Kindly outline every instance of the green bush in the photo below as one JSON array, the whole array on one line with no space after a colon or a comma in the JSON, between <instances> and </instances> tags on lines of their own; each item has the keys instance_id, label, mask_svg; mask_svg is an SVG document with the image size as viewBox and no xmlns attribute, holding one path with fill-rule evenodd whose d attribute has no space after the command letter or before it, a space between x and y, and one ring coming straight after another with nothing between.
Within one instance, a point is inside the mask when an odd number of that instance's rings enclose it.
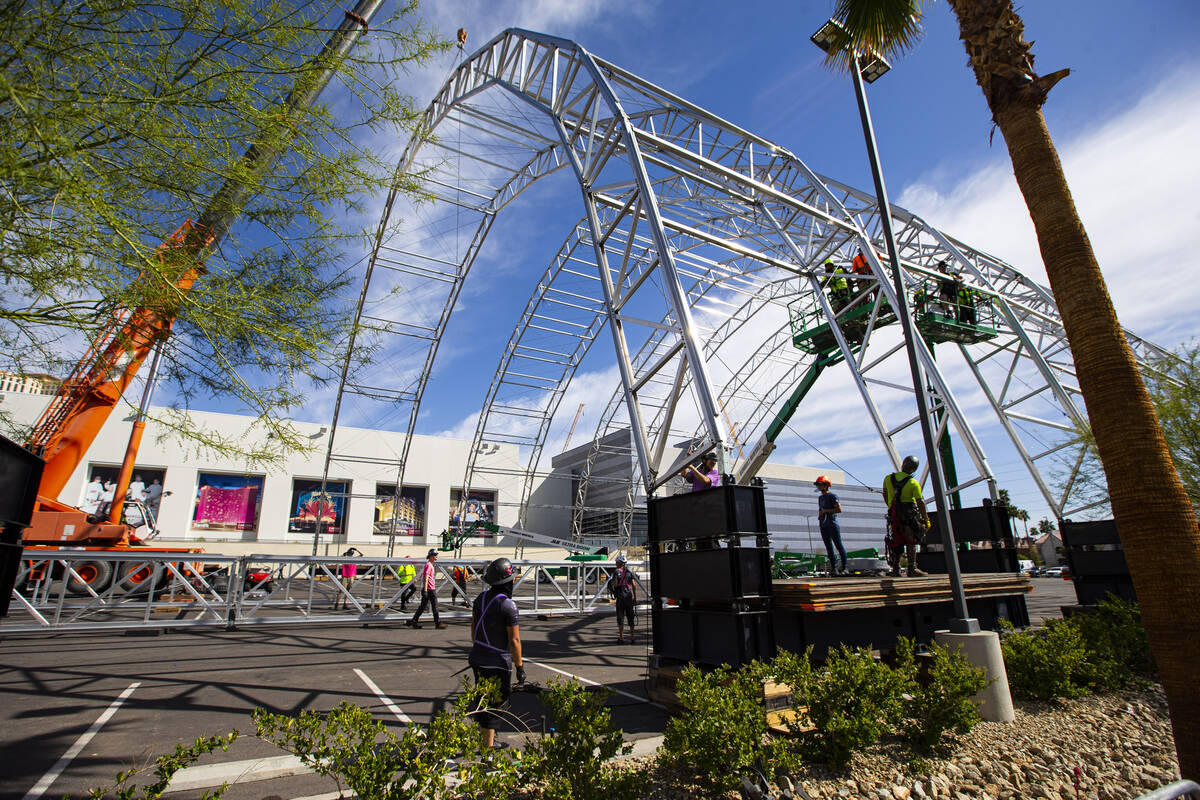
<instances>
[{"instance_id":1,"label":"green bush","mask_svg":"<svg viewBox=\"0 0 1200 800\"><path fill-rule=\"evenodd\" d=\"M629 754L633 745L625 744L622 731L614 727L605 700L610 693L606 690L590 691L575 679L553 681L541 698L554 722L555 734L537 740L527 745L521 767L522 781L532 795L550 800L622 800L639 796L644 788L645 776L639 772L622 770L606 762L615 756Z\"/></svg>"},{"instance_id":2,"label":"green bush","mask_svg":"<svg viewBox=\"0 0 1200 800\"><path fill-rule=\"evenodd\" d=\"M813 673L802 697L797 696L797 705L807 705L809 719L816 728L801 735L801 747L806 757L835 766L845 766L853 753L874 743L897 722L900 711L900 696L906 682L899 673L874 658L870 651L862 648L852 649L843 645L830 651L823 667Z\"/></svg>"},{"instance_id":3,"label":"green bush","mask_svg":"<svg viewBox=\"0 0 1200 800\"><path fill-rule=\"evenodd\" d=\"M238 732L234 731L226 735L197 739L190 745L177 745L172 754L161 756L154 761L156 781L142 786L130 782L140 776L144 770L132 769L119 773L113 786L92 788L88 796L93 800L106 800L111 797L117 800L156 800L161 797L176 772L192 764L203 755L219 750L224 751L238 738ZM227 783L218 788L204 793L200 800L218 800L228 788Z\"/></svg>"},{"instance_id":4,"label":"green bush","mask_svg":"<svg viewBox=\"0 0 1200 800\"><path fill-rule=\"evenodd\" d=\"M259 737L297 755L308 768L333 780L361 800L407 800L411 798L496 797L507 795L516 781L516 763L504 752L484 751L479 729L470 716L487 695L487 688L468 685L450 710L437 713L427 728L412 724L398 737L359 706L343 702L324 716L308 710L295 717L256 710L253 715ZM453 789L447 787L445 779L453 773L459 782Z\"/></svg>"},{"instance_id":5,"label":"green bush","mask_svg":"<svg viewBox=\"0 0 1200 800\"><path fill-rule=\"evenodd\" d=\"M942 743L946 733L966 734L980 719L978 704L971 699L989 683L984 670L972 666L959 648L952 651L935 642L930 647L931 658L927 675L922 679L915 655L914 641L901 636L895 649L896 670L905 683L901 697L901 717L897 731L917 752L927 754Z\"/></svg>"},{"instance_id":6,"label":"green bush","mask_svg":"<svg viewBox=\"0 0 1200 800\"><path fill-rule=\"evenodd\" d=\"M1087 657L1079 672L1079 681L1094 691L1103 692L1124 688L1138 681L1139 677L1153 674L1156 669L1142 622L1139 605L1110 595L1094 609L1070 617L1069 622L1077 628L1084 642Z\"/></svg>"},{"instance_id":7,"label":"green bush","mask_svg":"<svg viewBox=\"0 0 1200 800\"><path fill-rule=\"evenodd\" d=\"M756 662L738 671L724 665L707 673L693 666L685 668L675 690L684 712L668 722L662 752L668 760L696 771L716 790L728 790L738 785L741 773L760 759L768 765L779 761L784 746L776 740L768 740L765 714L760 700L765 667Z\"/></svg>"},{"instance_id":8,"label":"green bush","mask_svg":"<svg viewBox=\"0 0 1200 800\"><path fill-rule=\"evenodd\" d=\"M1043 629L1015 631L1010 623L1004 622L1001 640L1004 662L1011 691L1019 698L1047 701L1080 697L1088 693L1086 685L1080 682L1081 669L1087 659L1084 640L1077 627L1068 620L1049 620Z\"/></svg>"}]
</instances>

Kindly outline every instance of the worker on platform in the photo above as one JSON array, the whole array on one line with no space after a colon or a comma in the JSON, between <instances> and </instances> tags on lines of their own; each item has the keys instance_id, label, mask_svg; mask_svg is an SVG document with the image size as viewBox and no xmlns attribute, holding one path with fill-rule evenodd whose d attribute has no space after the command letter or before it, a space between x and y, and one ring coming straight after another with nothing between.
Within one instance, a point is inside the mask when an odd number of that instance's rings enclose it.
<instances>
[{"instance_id":1,"label":"worker on platform","mask_svg":"<svg viewBox=\"0 0 1200 800\"><path fill-rule=\"evenodd\" d=\"M852 272L857 276L863 276L858 279L851 281L850 292L852 296L857 296L867 290L871 284L869 278L872 274L871 268L861 248L856 251L857 253L852 262Z\"/></svg>"},{"instance_id":2,"label":"worker on platform","mask_svg":"<svg viewBox=\"0 0 1200 800\"><path fill-rule=\"evenodd\" d=\"M618 554L615 559L616 569L609 581L609 590L615 600L618 629L618 643L624 644L624 622L627 621L630 631L629 638L630 644L634 643L635 607L637 602L635 581L633 574L626 566L627 560L625 554Z\"/></svg>"},{"instance_id":3,"label":"worker on platform","mask_svg":"<svg viewBox=\"0 0 1200 800\"><path fill-rule=\"evenodd\" d=\"M938 280L938 295L943 309L933 308L934 312L948 317L952 316L951 311L957 304L959 282L954 274L950 271L948 260L941 260L937 266L943 277Z\"/></svg>"},{"instance_id":4,"label":"worker on platform","mask_svg":"<svg viewBox=\"0 0 1200 800\"><path fill-rule=\"evenodd\" d=\"M468 660L477 682L488 680L496 682L499 687L499 705L506 703L511 693L511 669L515 666L518 685L526 682L519 631L517 607L511 598L515 571L509 559L499 558L489 563L481 579L490 588L475 597L472 609L472 645ZM478 718L483 731L484 747L493 748L497 721L496 716L485 710Z\"/></svg>"},{"instance_id":5,"label":"worker on platform","mask_svg":"<svg viewBox=\"0 0 1200 800\"><path fill-rule=\"evenodd\" d=\"M684 467L680 474L686 479L690 479L692 486L692 492L720 486L720 476L717 466L717 456L712 450L703 455L699 469L691 464Z\"/></svg>"},{"instance_id":6,"label":"worker on platform","mask_svg":"<svg viewBox=\"0 0 1200 800\"><path fill-rule=\"evenodd\" d=\"M829 560L829 572L831 576L848 574L847 565L847 555L842 542L837 516L842 510L838 496L830 491L831 483L826 475L821 475L813 482L820 493L818 500L818 516L820 533L826 549Z\"/></svg>"},{"instance_id":7,"label":"worker on platform","mask_svg":"<svg viewBox=\"0 0 1200 800\"><path fill-rule=\"evenodd\" d=\"M959 323L971 325L976 324L976 300L978 295L975 290L967 286L960 280L957 282L957 319Z\"/></svg>"},{"instance_id":8,"label":"worker on platform","mask_svg":"<svg viewBox=\"0 0 1200 800\"><path fill-rule=\"evenodd\" d=\"M829 292L830 303L835 314L847 305L849 301L849 290L847 282L844 276L846 272L842 266L834 264L831 258L824 261L824 268L827 275L825 286Z\"/></svg>"},{"instance_id":9,"label":"worker on platform","mask_svg":"<svg viewBox=\"0 0 1200 800\"><path fill-rule=\"evenodd\" d=\"M909 454L903 460L900 471L886 475L883 482L884 499L888 507L888 532L885 542L892 577L900 577L900 558L902 554L907 554L907 573L909 577L922 576L927 574L916 566L916 546L923 541L930 524L920 484L913 476L919 465L918 458Z\"/></svg>"}]
</instances>

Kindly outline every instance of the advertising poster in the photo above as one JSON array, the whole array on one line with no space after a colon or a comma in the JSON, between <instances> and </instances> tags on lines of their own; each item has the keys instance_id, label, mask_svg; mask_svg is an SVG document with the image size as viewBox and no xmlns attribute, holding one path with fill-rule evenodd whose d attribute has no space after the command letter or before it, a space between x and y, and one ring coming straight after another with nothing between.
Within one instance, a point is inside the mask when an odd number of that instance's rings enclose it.
<instances>
[{"instance_id":1,"label":"advertising poster","mask_svg":"<svg viewBox=\"0 0 1200 800\"><path fill-rule=\"evenodd\" d=\"M113 495L120 467L113 465L90 464L88 468L88 482L84 487L78 507L86 513L107 516L115 499ZM161 468L150 468L135 466L127 493L127 499L143 501L147 506L153 518L157 513L166 477L166 470ZM140 517L136 520L126 518L126 521L136 526L142 524ZM134 513L129 509L126 514Z\"/></svg>"},{"instance_id":2,"label":"advertising poster","mask_svg":"<svg viewBox=\"0 0 1200 800\"><path fill-rule=\"evenodd\" d=\"M321 490L322 483L320 479L294 479L288 531L298 533L340 534L343 529L347 507L348 483L339 481L326 481L324 494Z\"/></svg>"},{"instance_id":3,"label":"advertising poster","mask_svg":"<svg viewBox=\"0 0 1200 800\"><path fill-rule=\"evenodd\" d=\"M263 475L233 475L201 472L198 476L191 528L204 530L253 531L257 529L264 479Z\"/></svg>"},{"instance_id":4,"label":"advertising poster","mask_svg":"<svg viewBox=\"0 0 1200 800\"><path fill-rule=\"evenodd\" d=\"M400 535L420 536L424 533L427 492L426 487L416 487L402 486L399 501L395 496L395 484L377 484L376 492L373 533L377 535Z\"/></svg>"},{"instance_id":5,"label":"advertising poster","mask_svg":"<svg viewBox=\"0 0 1200 800\"><path fill-rule=\"evenodd\" d=\"M462 529L468 527L474 522L495 522L496 491L486 490L471 490L465 497L460 489L451 489L449 525L453 529ZM480 531L481 536L491 536L491 531Z\"/></svg>"}]
</instances>

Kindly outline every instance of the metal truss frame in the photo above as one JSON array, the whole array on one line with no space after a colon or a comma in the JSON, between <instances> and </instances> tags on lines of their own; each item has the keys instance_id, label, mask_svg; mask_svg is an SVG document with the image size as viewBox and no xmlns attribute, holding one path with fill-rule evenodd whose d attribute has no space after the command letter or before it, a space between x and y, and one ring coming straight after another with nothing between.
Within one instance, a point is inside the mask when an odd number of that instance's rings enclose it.
<instances>
[{"instance_id":1,"label":"metal truss frame","mask_svg":"<svg viewBox=\"0 0 1200 800\"><path fill-rule=\"evenodd\" d=\"M418 412L446 326L497 214L535 180L566 167L580 187L583 213L531 293L492 379L475 431L473 454L492 442L515 444L522 452L519 527L523 524L555 413L579 366L603 327L610 331L619 384L600 419L574 508L577 536L591 469L607 434L630 427L630 480L625 513L675 475L683 460L667 447L679 438L718 452L723 472L731 472L741 441L751 441L818 358L831 356L854 388L889 460L899 465L901 441L918 421L894 313L897 308L875 196L817 174L787 151L559 38L511 28L459 64L426 112L420 133L405 150L379 226L360 297L357 347L370 347L405 364L382 386L346 372L339 398L353 394L382 404L385 414L407 416L407 441L394 459L400 485ZM956 348L967 369L947 374L923 339L916 343L934 417L969 460L952 491L983 482L995 498L995 476L960 396L984 397L1052 509L1060 518L1080 509L1071 490L1056 495L1046 475L1051 460L1079 463L1077 429L1085 420L1059 314L1050 293L1012 267L931 227L902 208L892 210L904 281L911 292L939 275L938 262L948 260L997 311L994 336ZM871 274L854 276L854 301L834 309L822 284L821 264L828 258L847 265L861 250ZM797 315L826 323L834 344L819 357L793 348L792 318ZM472 454L462 486L486 485L501 475ZM1130 334L1135 354L1144 364L1163 350ZM408 202L405 192L419 185L424 201ZM331 434L329 460L340 458Z\"/></svg>"}]
</instances>

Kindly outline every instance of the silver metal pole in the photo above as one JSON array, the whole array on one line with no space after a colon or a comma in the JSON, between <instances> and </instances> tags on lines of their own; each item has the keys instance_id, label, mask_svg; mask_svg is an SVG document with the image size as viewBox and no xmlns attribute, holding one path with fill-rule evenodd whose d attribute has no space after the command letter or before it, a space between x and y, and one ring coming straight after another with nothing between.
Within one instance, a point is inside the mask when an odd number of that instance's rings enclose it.
<instances>
[{"instance_id":1,"label":"silver metal pole","mask_svg":"<svg viewBox=\"0 0 1200 800\"><path fill-rule=\"evenodd\" d=\"M956 617L950 620L949 627L953 633L971 633L980 631L979 621L969 616L957 556L941 464L933 436L933 428L923 376L919 365L907 300L892 224L891 214L857 56L850 58L852 76L879 206L880 220L883 228L893 275L897 306L897 314L903 333L918 410L923 440L941 522L939 529L944 549Z\"/></svg>"}]
</instances>

